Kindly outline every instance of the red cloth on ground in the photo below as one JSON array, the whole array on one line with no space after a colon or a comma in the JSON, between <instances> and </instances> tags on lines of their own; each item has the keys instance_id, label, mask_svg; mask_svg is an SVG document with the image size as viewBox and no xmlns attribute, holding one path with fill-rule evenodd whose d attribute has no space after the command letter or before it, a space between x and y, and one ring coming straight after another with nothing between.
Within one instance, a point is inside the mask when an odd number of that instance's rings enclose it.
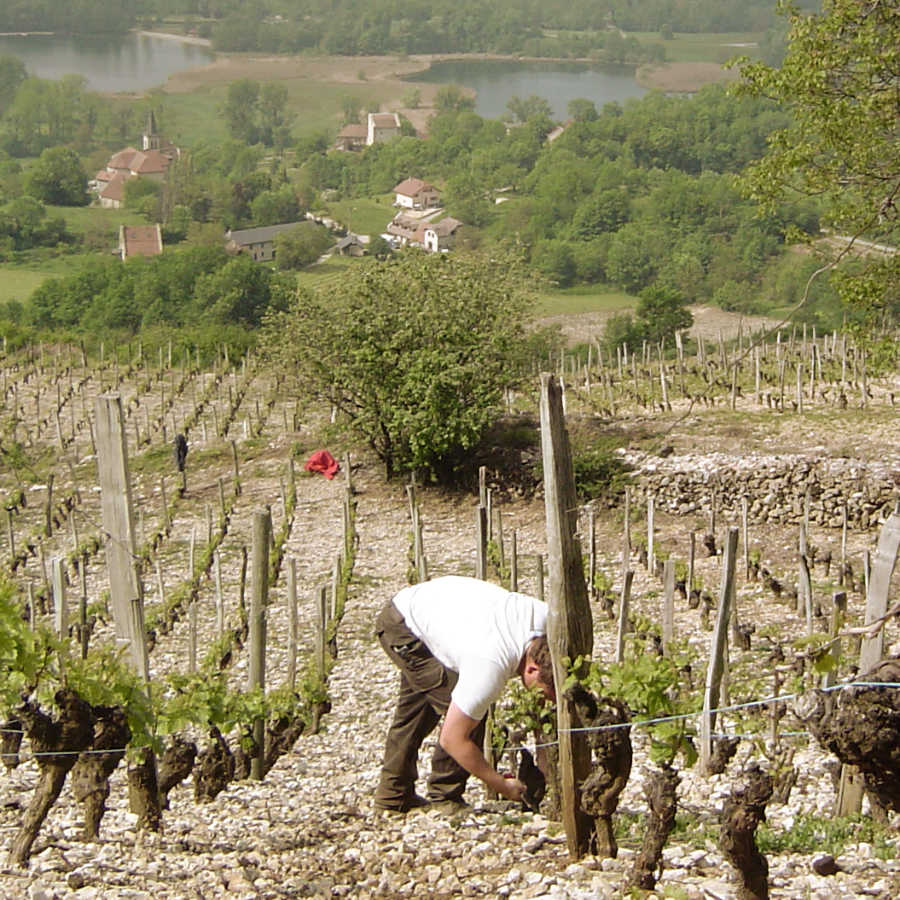
<instances>
[{"instance_id":1,"label":"red cloth on ground","mask_svg":"<svg viewBox=\"0 0 900 900\"><path fill-rule=\"evenodd\" d=\"M305 464L306 471L322 473L327 479L333 479L339 470L339 465L332 455L326 450L317 450L308 458Z\"/></svg>"}]
</instances>

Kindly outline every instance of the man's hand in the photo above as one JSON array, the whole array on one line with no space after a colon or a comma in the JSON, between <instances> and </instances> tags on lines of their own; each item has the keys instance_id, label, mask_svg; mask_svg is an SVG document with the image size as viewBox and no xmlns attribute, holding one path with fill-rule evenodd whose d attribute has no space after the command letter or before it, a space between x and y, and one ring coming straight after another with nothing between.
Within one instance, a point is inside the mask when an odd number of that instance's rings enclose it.
<instances>
[{"instance_id":1,"label":"man's hand","mask_svg":"<svg viewBox=\"0 0 900 900\"><path fill-rule=\"evenodd\" d=\"M502 789L497 792L507 799L516 802L521 802L526 789L525 785L512 775L504 775Z\"/></svg>"}]
</instances>

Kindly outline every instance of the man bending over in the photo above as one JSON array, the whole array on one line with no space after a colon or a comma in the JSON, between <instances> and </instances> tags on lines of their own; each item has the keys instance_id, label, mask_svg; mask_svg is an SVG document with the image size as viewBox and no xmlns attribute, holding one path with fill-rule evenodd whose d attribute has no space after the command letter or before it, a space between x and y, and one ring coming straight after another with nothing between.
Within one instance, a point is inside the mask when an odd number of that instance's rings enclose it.
<instances>
[{"instance_id":1,"label":"man bending over","mask_svg":"<svg viewBox=\"0 0 900 900\"><path fill-rule=\"evenodd\" d=\"M448 575L403 589L387 604L376 619L376 636L400 672L400 689L393 721L388 732L380 782L375 794L375 807L400 812L435 802L461 803L469 773L476 776L490 789L511 801L521 800L525 787L518 779L501 775L489 764L482 752L485 716L491 703L498 698L508 680L518 674L526 688L537 687L550 699L555 699L552 665L546 637L547 604L536 599L475 578ZM434 752L426 799L415 794L419 747L443 715L444 720Z\"/></svg>"}]
</instances>

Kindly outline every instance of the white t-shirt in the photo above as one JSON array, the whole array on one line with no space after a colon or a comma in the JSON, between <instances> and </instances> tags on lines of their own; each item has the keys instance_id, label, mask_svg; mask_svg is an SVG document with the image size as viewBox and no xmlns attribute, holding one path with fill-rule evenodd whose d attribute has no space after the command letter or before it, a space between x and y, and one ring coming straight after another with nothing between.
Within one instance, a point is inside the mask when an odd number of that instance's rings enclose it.
<instances>
[{"instance_id":1,"label":"white t-shirt","mask_svg":"<svg viewBox=\"0 0 900 900\"><path fill-rule=\"evenodd\" d=\"M393 602L409 628L444 666L458 673L459 679L452 693L452 701L469 717L480 720L492 702L499 696L508 680L515 675L528 644L533 638L546 633L547 605L542 601L479 579L459 576L445 576L403 589L394 597Z\"/></svg>"}]
</instances>

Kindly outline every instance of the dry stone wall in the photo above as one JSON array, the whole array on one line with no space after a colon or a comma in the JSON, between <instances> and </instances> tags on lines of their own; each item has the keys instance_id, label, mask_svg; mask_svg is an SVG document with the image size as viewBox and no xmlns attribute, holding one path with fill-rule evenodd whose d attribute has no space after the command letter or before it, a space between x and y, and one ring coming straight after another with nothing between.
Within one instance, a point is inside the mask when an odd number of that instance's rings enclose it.
<instances>
[{"instance_id":1,"label":"dry stone wall","mask_svg":"<svg viewBox=\"0 0 900 900\"><path fill-rule=\"evenodd\" d=\"M900 499L900 463L865 464L853 459L814 458L796 455L749 455L738 458L725 454L689 455L665 458L626 453L625 458L634 468L637 493L643 497L654 493L656 507L680 515L709 515L713 502L722 515L741 515L742 497L747 499L748 517L751 522L795 524L803 520L805 500L809 494L809 523L836 528L842 527L845 503L849 528L864 530L874 526L892 512Z\"/></svg>"}]
</instances>

